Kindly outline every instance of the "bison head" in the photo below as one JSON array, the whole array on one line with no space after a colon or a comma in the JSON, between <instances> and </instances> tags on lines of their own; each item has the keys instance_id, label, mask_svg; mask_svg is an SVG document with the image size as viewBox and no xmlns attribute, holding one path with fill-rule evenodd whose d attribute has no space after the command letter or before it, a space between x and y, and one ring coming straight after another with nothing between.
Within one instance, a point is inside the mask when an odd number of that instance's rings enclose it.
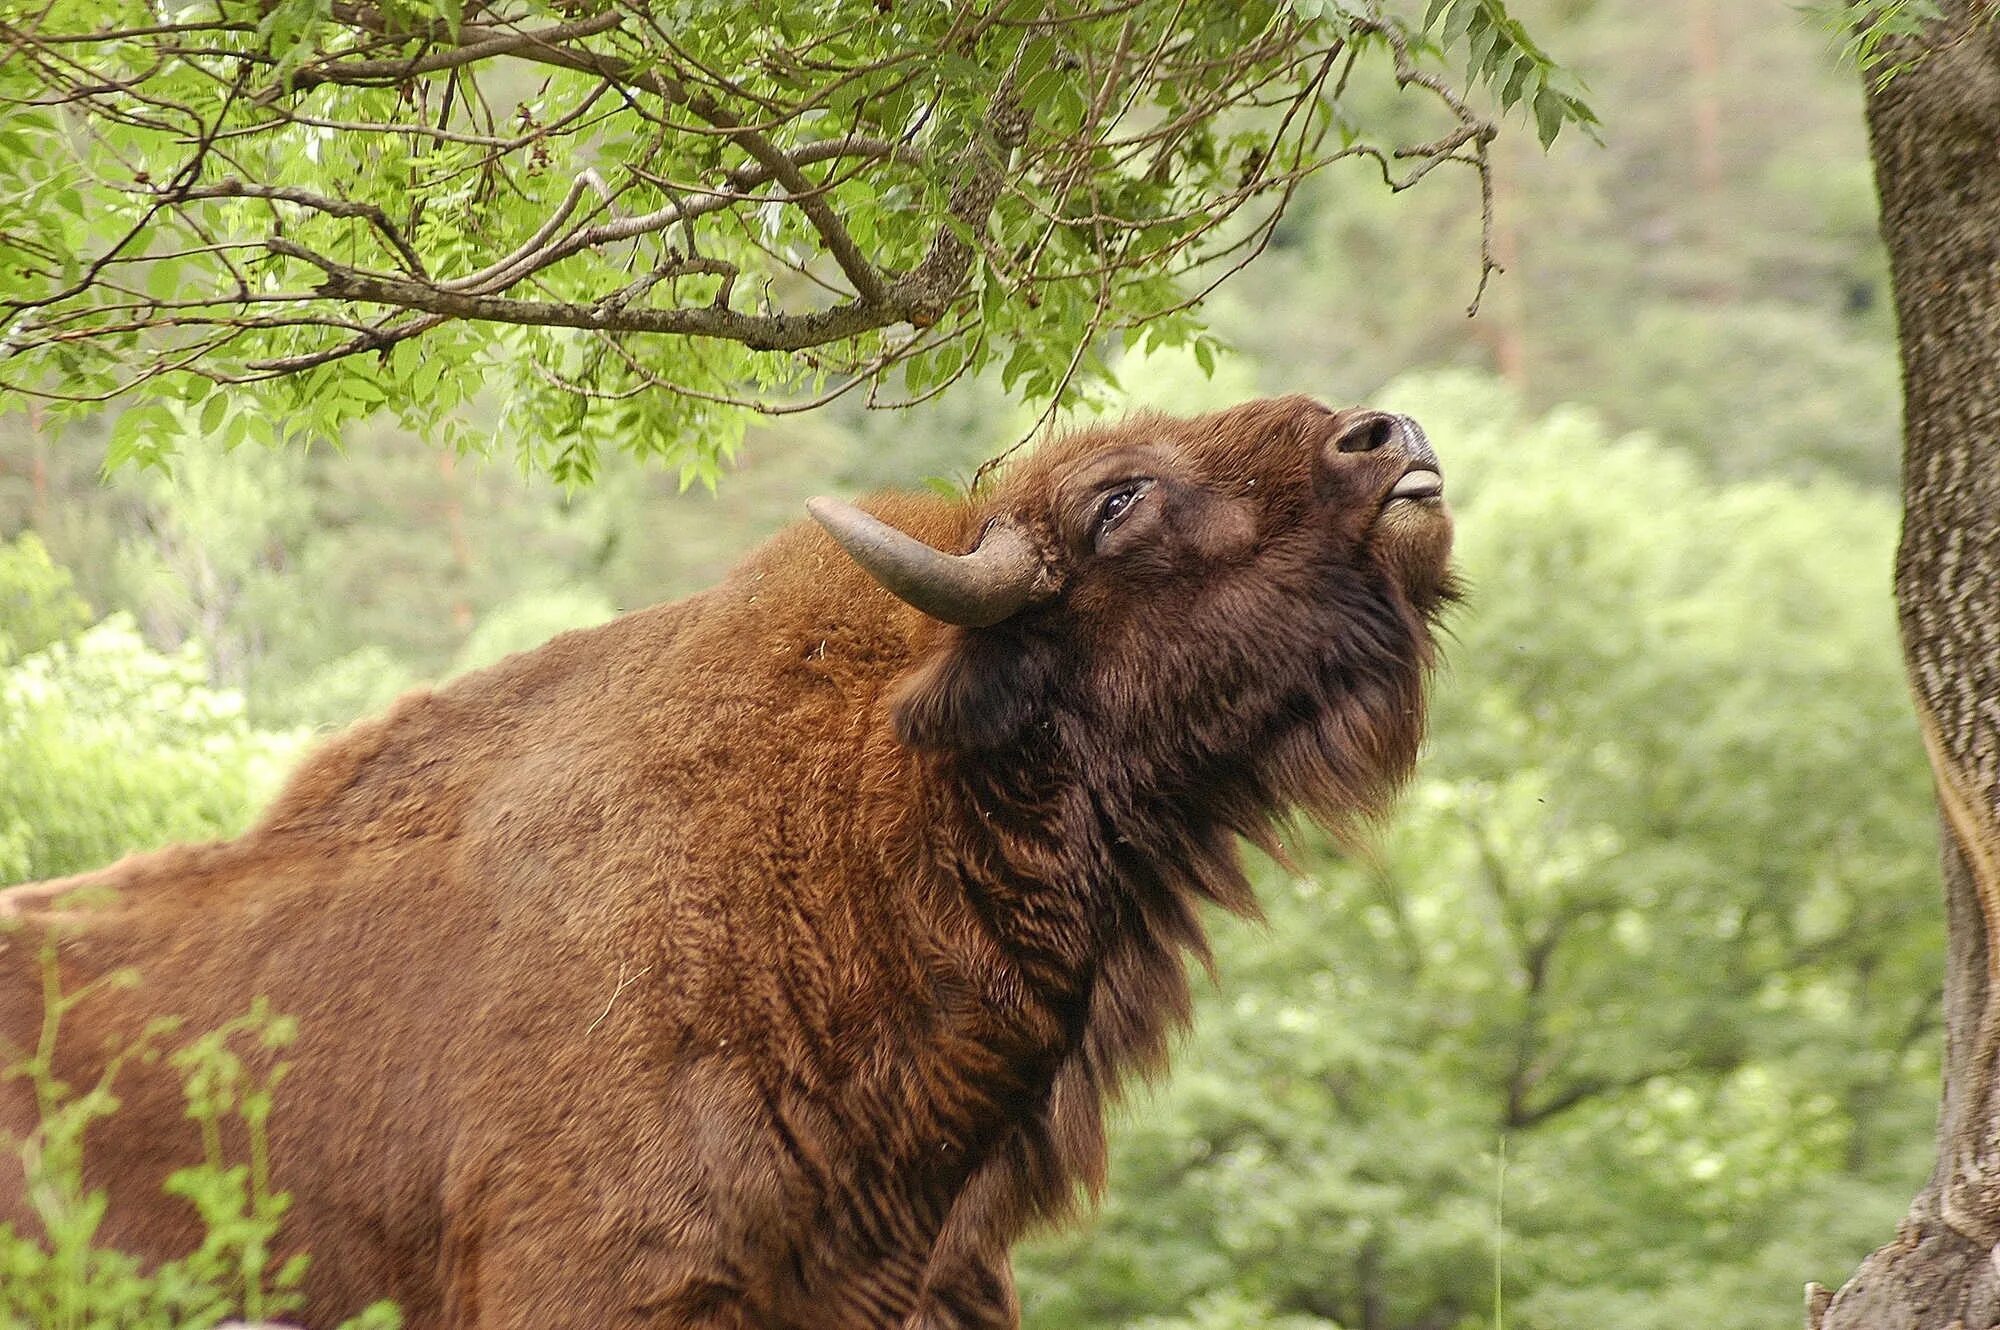
<instances>
[{"instance_id":1,"label":"bison head","mask_svg":"<svg viewBox=\"0 0 2000 1330\"><path fill-rule=\"evenodd\" d=\"M941 551L845 503L814 499L812 514L883 587L951 629L939 629L894 693L890 716L904 744L977 762L1052 763L1104 788L1209 809L1241 831L1254 832L1275 811L1301 806L1329 821L1375 810L1412 763L1422 730L1422 680L1431 657L1430 621L1453 594L1447 559L1452 534L1437 457L1414 420L1380 411L1331 409L1309 398L1289 396L1187 420L1148 415L1047 443L948 522L964 553Z\"/></svg>"}]
</instances>

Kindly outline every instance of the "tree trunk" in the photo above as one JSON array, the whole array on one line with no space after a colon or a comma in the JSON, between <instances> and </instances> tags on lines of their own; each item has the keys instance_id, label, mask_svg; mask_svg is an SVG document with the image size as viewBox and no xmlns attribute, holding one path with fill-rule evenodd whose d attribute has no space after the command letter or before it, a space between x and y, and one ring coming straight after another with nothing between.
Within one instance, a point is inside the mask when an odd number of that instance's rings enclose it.
<instances>
[{"instance_id":1,"label":"tree trunk","mask_svg":"<svg viewBox=\"0 0 2000 1330\"><path fill-rule=\"evenodd\" d=\"M1691 123L1694 157L1695 187L1703 208L1703 224L1712 229L1716 223L1725 177L1722 144L1723 113L1721 100L1724 83L1721 46L1713 0L1688 0L1687 31L1689 46Z\"/></svg>"},{"instance_id":2,"label":"tree trunk","mask_svg":"<svg viewBox=\"0 0 2000 1330\"><path fill-rule=\"evenodd\" d=\"M1527 345L1527 315L1526 292L1530 287L1521 268L1521 250L1514 220L1519 210L1513 199L1515 167L1501 143L1490 148L1490 169L1494 196L1492 241L1493 257L1500 270L1515 275L1499 292L1500 308L1488 326L1495 369L1504 382L1525 398L1529 388Z\"/></svg>"},{"instance_id":3,"label":"tree trunk","mask_svg":"<svg viewBox=\"0 0 2000 1330\"><path fill-rule=\"evenodd\" d=\"M1727 207L1724 126L1727 121L1724 100L1730 86L1724 61L1724 41L1714 0L1687 0L1685 29L1688 45L1688 82L1689 124L1692 154L1690 183L1696 200L1693 240L1710 251L1726 252L1737 223ZM1711 304L1722 305L1738 298L1736 273L1728 262L1709 263L1696 283L1695 295Z\"/></svg>"},{"instance_id":4,"label":"tree trunk","mask_svg":"<svg viewBox=\"0 0 2000 1330\"><path fill-rule=\"evenodd\" d=\"M1895 58L1914 62L1868 94L1868 121L1900 327L1905 393L1904 526L1894 581L1906 661L1939 798L1949 940L1944 981L1946 1045L1937 1163L1892 1243L1872 1254L1830 1304L1809 1292L1808 1320L1815 1330L1985 1330L2000 1323L2000 1063L2000 949L1994 945L2000 925L2000 31L1988 15L1989 0L1944 0L1944 19Z\"/></svg>"}]
</instances>

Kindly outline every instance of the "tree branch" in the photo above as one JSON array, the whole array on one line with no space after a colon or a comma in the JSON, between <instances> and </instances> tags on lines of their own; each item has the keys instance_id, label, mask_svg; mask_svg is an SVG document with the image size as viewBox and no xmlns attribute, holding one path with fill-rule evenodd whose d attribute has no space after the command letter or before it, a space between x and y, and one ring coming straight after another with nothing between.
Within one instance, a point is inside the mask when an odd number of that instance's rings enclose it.
<instances>
[{"instance_id":1,"label":"tree branch","mask_svg":"<svg viewBox=\"0 0 2000 1330\"><path fill-rule=\"evenodd\" d=\"M342 60L332 59L297 70L288 81L290 90L303 91L328 84L355 85L397 84L425 75L511 54L561 64L550 56L568 42L618 28L624 16L613 10L589 18L532 31L510 31L470 23L461 28L461 44L410 59ZM380 26L379 16L374 16L374 24L365 23L362 16L373 14L357 6L335 5L334 15L359 26Z\"/></svg>"},{"instance_id":2,"label":"tree branch","mask_svg":"<svg viewBox=\"0 0 2000 1330\"><path fill-rule=\"evenodd\" d=\"M737 117L701 97L690 103L690 109L708 123L729 132L733 140L774 179L784 186L817 232L863 302L879 303L886 297L881 276L862 253L823 193L812 185L792 158L778 148L763 134L745 127Z\"/></svg>"},{"instance_id":3,"label":"tree branch","mask_svg":"<svg viewBox=\"0 0 2000 1330\"><path fill-rule=\"evenodd\" d=\"M606 301L591 304L521 300L446 290L434 284L371 273L342 265L277 236L266 242L271 252L309 262L327 276L317 290L330 298L360 301L465 319L533 326L567 327L614 332L663 333L730 340L756 350L797 350L850 338L909 318L916 305L893 287L880 302L853 301L807 314L751 315L713 305L665 309L627 308Z\"/></svg>"},{"instance_id":4,"label":"tree branch","mask_svg":"<svg viewBox=\"0 0 2000 1330\"><path fill-rule=\"evenodd\" d=\"M237 198L250 198L290 202L334 217L367 219L401 259L407 271L420 279L428 276L421 258L384 211L376 205L328 198L303 189L256 184L232 178L212 185L187 187L171 191L167 201Z\"/></svg>"},{"instance_id":5,"label":"tree branch","mask_svg":"<svg viewBox=\"0 0 2000 1330\"><path fill-rule=\"evenodd\" d=\"M964 150L956 164L960 181L948 200L948 215L973 236L983 231L1003 188L1009 156L1024 143L1034 117L1014 99L1011 72L991 101L984 131ZM938 320L969 276L975 249L949 224L938 231L923 258L896 285L909 290L915 298L917 313L910 321L926 328Z\"/></svg>"},{"instance_id":6,"label":"tree branch","mask_svg":"<svg viewBox=\"0 0 2000 1330\"><path fill-rule=\"evenodd\" d=\"M219 381L272 377L394 345L454 319L717 340L761 351L831 350L777 370L756 391L784 403L821 395L827 377L866 376L871 406L898 362L914 367L901 395L921 398L1005 353L1038 394L1097 372L1096 336L1182 315L1214 284L1197 282L1255 257L1304 176L1342 155L1370 155L1396 189L1449 160L1484 171L1490 126L1442 76L1414 26L1368 3L1313 22L1284 7L1235 27L1191 28L1178 0L1101 0L1031 17L954 6L878 25L873 5L836 8L825 28L803 36L678 30L638 5L569 6L533 21L470 5L465 23L407 22L364 0L335 0L287 52L238 20L60 32L49 13L0 25L0 52L32 81L20 106L65 106L61 127L28 117L39 151L74 153L84 188L114 205L89 218L84 239L57 242L26 224L7 237L22 259L0 308L0 351L23 358L25 391L56 393L86 348L151 378L180 369L192 343L228 331L227 354L194 370ZM1416 146L1377 139L1320 147L1360 36L1393 54L1397 83L1443 101L1449 132ZM652 375L623 360L578 393L619 395L646 383L693 400L733 401L743 361L682 350L684 366ZM498 116L477 73L508 61L532 68L543 89ZM317 270L315 289L274 294L237 248L251 245ZM327 148L325 161L282 156L301 127ZM308 210L207 209L203 201L231 197ZM1230 226L1252 200L1270 205L1254 226ZM967 294L979 261L992 290L976 303ZM879 334L902 322L937 335ZM1482 244L1481 285L1494 268Z\"/></svg>"}]
</instances>

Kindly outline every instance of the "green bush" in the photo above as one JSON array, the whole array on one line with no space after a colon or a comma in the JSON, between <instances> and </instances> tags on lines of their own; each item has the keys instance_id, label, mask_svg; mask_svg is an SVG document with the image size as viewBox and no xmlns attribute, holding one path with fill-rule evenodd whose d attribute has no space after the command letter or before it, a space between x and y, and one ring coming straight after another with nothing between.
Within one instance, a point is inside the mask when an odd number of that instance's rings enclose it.
<instances>
[{"instance_id":1,"label":"green bush","mask_svg":"<svg viewBox=\"0 0 2000 1330\"><path fill-rule=\"evenodd\" d=\"M0 668L76 633L90 622L90 608L76 592L69 572L53 563L43 542L31 531L10 543L0 543Z\"/></svg>"},{"instance_id":2,"label":"green bush","mask_svg":"<svg viewBox=\"0 0 2000 1330\"><path fill-rule=\"evenodd\" d=\"M258 1001L250 1011L173 1049L178 1023L163 1019L134 1034L93 1084L73 1088L55 1074L55 1048L63 1018L104 986L127 987L139 981L133 971L116 972L93 985L65 994L57 979L56 951L61 939L51 932L41 950L48 1016L35 1049L22 1052L4 1075L29 1082L38 1108L38 1124L24 1139L0 1141L18 1158L40 1234L26 1234L0 1223L0 1330L205 1330L231 1318L266 1321L296 1309L308 1258L298 1254L273 1268L275 1246L288 1198L272 1191L266 1145L274 1092L285 1073L283 1062L258 1075L246 1065L239 1046L275 1053L293 1042L296 1025ZM189 1119L197 1123L205 1153L202 1163L174 1172L165 1189L196 1208L205 1233L198 1247L183 1257L148 1266L130 1254L97 1246L96 1238L108 1205L104 1192L87 1190L84 1179L85 1132L118 1111L117 1076L132 1064L154 1064L163 1058L181 1078ZM343 1324L342 1330L396 1330L401 1318L393 1304L383 1302ZM233 1163L224 1156L223 1125L239 1121L249 1143L249 1159Z\"/></svg>"},{"instance_id":3,"label":"green bush","mask_svg":"<svg viewBox=\"0 0 2000 1330\"><path fill-rule=\"evenodd\" d=\"M246 721L241 694L210 687L195 647L166 655L146 645L129 616L116 615L12 662L0 662L0 849L0 884L55 877L95 867L133 850L231 835L244 827L299 751L304 735L258 731ZM12 634L18 621L0 618L0 634Z\"/></svg>"}]
</instances>

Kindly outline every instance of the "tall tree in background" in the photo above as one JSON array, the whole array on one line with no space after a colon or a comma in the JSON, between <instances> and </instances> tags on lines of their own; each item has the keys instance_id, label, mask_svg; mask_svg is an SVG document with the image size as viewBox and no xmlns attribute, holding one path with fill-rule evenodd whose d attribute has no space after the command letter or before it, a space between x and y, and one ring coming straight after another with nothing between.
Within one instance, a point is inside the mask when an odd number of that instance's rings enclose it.
<instances>
[{"instance_id":1,"label":"tall tree in background","mask_svg":"<svg viewBox=\"0 0 2000 1330\"><path fill-rule=\"evenodd\" d=\"M1949 938L1944 985L1946 1047L1936 1166L1893 1243L1875 1252L1829 1305L1824 1291L1809 1288L1809 1323L1817 1330L1939 1330L2000 1324L2000 1025L2000 610L2000 33L1989 0L1945 0L1935 5L1868 0L1857 8L1864 61L1871 74L1868 116L1900 327L1905 389L1904 526L1894 579L1907 665L1938 793Z\"/></svg>"}]
</instances>

